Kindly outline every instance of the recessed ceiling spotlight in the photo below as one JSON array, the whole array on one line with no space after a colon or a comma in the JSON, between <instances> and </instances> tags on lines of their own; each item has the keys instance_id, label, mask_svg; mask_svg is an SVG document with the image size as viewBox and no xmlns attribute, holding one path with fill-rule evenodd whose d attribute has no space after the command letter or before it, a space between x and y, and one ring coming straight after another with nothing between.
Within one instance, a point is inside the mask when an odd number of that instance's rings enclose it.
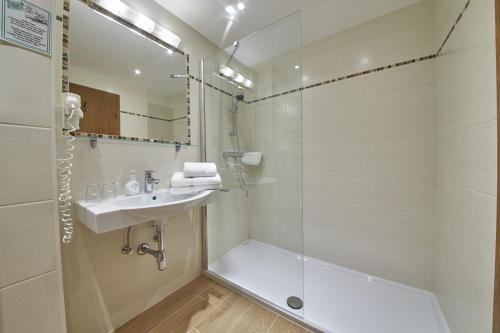
<instances>
[{"instance_id":1,"label":"recessed ceiling spotlight","mask_svg":"<svg viewBox=\"0 0 500 333\"><path fill-rule=\"evenodd\" d=\"M135 75L140 75L141 74L141 70L137 69L135 69L134 72Z\"/></svg>"},{"instance_id":2,"label":"recessed ceiling spotlight","mask_svg":"<svg viewBox=\"0 0 500 333\"><path fill-rule=\"evenodd\" d=\"M230 5L229 5L225 7L225 11L231 15L235 15L237 12L237 11L234 6Z\"/></svg>"},{"instance_id":3,"label":"recessed ceiling spotlight","mask_svg":"<svg viewBox=\"0 0 500 333\"><path fill-rule=\"evenodd\" d=\"M169 49L167 49L167 54L172 55L174 53L173 50Z\"/></svg>"},{"instance_id":4,"label":"recessed ceiling spotlight","mask_svg":"<svg viewBox=\"0 0 500 333\"><path fill-rule=\"evenodd\" d=\"M299 65L295 65L294 68L295 69L300 69L300 66Z\"/></svg>"},{"instance_id":5,"label":"recessed ceiling spotlight","mask_svg":"<svg viewBox=\"0 0 500 333\"><path fill-rule=\"evenodd\" d=\"M237 5L237 9L241 11L245 9L246 7L246 6L243 2L239 2Z\"/></svg>"}]
</instances>

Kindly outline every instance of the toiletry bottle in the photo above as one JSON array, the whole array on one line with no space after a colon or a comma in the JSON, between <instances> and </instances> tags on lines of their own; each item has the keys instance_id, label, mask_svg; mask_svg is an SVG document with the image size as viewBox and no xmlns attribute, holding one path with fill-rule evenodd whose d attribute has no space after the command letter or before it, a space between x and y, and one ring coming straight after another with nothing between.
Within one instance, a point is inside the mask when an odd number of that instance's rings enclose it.
<instances>
[{"instance_id":1,"label":"toiletry bottle","mask_svg":"<svg viewBox=\"0 0 500 333\"><path fill-rule=\"evenodd\" d=\"M137 180L136 173L135 171L132 171L130 175L129 181L126 183L125 188L126 195L135 195L139 193L140 193L141 188L140 184Z\"/></svg>"}]
</instances>

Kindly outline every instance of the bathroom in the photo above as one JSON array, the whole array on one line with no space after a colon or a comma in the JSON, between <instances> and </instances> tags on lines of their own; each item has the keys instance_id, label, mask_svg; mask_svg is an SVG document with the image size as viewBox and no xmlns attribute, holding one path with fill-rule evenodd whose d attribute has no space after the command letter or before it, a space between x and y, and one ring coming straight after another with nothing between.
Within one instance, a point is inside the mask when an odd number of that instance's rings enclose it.
<instances>
[{"instance_id":1,"label":"bathroom","mask_svg":"<svg viewBox=\"0 0 500 333\"><path fill-rule=\"evenodd\" d=\"M0 14L0 178L0 333L218 332L445 333L500 333L500 277L497 238L498 111L497 44L500 28L500 0L220 0L2 0Z\"/></svg>"}]
</instances>

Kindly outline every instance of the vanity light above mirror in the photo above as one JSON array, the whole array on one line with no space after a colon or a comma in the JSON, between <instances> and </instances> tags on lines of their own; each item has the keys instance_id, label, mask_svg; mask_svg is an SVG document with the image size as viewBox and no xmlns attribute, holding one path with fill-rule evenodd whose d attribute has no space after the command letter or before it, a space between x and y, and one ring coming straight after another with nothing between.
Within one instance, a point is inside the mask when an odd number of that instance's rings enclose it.
<instances>
[{"instance_id":1,"label":"vanity light above mirror","mask_svg":"<svg viewBox=\"0 0 500 333\"><path fill-rule=\"evenodd\" d=\"M163 41L171 45L179 50L182 44L181 38L169 30L163 27L144 15L136 11L128 6L120 0L95 0L94 3L115 15L128 21L138 28L161 39Z\"/></svg>"}]
</instances>

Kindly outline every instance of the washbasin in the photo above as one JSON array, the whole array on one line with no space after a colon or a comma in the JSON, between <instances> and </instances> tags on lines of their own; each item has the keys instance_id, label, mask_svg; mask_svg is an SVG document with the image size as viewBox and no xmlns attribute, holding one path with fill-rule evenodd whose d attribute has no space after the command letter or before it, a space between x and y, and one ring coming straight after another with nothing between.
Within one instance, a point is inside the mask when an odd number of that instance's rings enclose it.
<instances>
[{"instance_id":1,"label":"washbasin","mask_svg":"<svg viewBox=\"0 0 500 333\"><path fill-rule=\"evenodd\" d=\"M76 214L79 221L96 233L103 233L151 221L160 220L164 220L194 208L200 207L215 201L219 191L207 190L192 194L185 194L179 195L171 193L170 189L162 189L149 193L145 193L132 196L121 195L98 203L87 202L84 200L76 202Z\"/></svg>"}]
</instances>

